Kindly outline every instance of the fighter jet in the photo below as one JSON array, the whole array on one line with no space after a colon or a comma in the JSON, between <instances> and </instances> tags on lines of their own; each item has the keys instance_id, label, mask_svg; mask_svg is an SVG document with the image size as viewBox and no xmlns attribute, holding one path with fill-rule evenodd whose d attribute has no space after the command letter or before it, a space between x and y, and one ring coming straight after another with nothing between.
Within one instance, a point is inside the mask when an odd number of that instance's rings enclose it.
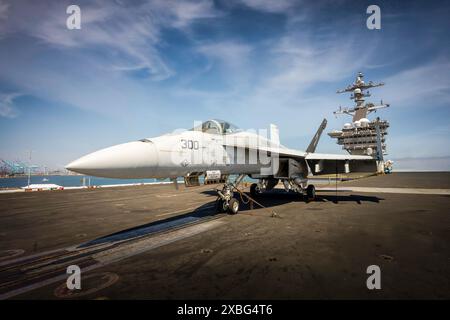
<instances>
[{"instance_id":1,"label":"fighter jet","mask_svg":"<svg viewBox=\"0 0 450 320\"><path fill-rule=\"evenodd\" d=\"M310 199L315 199L315 186L308 183L308 177L321 175L356 172L376 172L379 159L373 156L336 154L326 154L314 153L320 137L326 125L326 120L323 121L311 142L305 151L290 149L280 144L278 128L274 125L270 125L270 132L264 133L253 131L245 131L226 121L214 119L199 123L189 130L177 131L156 137L143 139L113 146L91 153L72 162L66 166L68 170L88 175L112 178L171 178L177 187L177 177L184 177L187 186L198 185L200 176L204 176L206 180L221 179L225 181L222 189L217 189L220 210L234 215L239 209L239 200L233 195L246 176L258 180L250 186L251 197L255 197L265 191L271 191L281 180L286 191L298 193ZM234 181L228 181L228 176L237 176Z\"/></svg>"}]
</instances>

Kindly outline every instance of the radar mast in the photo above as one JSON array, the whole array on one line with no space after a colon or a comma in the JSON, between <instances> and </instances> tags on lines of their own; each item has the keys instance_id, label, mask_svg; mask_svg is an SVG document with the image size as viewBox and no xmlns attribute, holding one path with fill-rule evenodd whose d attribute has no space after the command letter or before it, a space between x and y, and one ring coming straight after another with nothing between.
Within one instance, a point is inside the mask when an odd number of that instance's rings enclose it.
<instances>
[{"instance_id":1,"label":"radar mast","mask_svg":"<svg viewBox=\"0 0 450 320\"><path fill-rule=\"evenodd\" d=\"M348 114L353 116L352 122L354 122L367 117L368 114L379 109L389 107L389 104L384 104L382 100L379 105L375 105L372 103L365 103L365 98L372 96L368 90L368 89L376 87L384 86L383 82L378 83L374 83L370 81L366 84L363 79L364 76L362 72L358 72L355 82L344 89L336 91L340 93L352 92L350 99L355 101L355 106L351 108L345 107L340 106L337 111L333 112L335 115L340 114Z\"/></svg>"},{"instance_id":2,"label":"radar mast","mask_svg":"<svg viewBox=\"0 0 450 320\"><path fill-rule=\"evenodd\" d=\"M344 127L340 130L334 130L328 133L329 136L337 139L337 144L342 145L342 148L351 154L360 155L371 155L378 154L382 157L386 153L386 143L385 143L389 122L378 117L374 121L367 118L369 114L380 109L386 108L391 105L382 102L376 105L370 102L366 102L365 98L372 96L367 89L383 86L384 82L376 83L370 81L366 83L362 72L358 72L354 83L341 90L338 90L337 93L351 93L350 98L356 104L352 107L344 107L340 106L338 110L334 111L334 115L346 114L352 116L352 123L344 123ZM377 141L377 126L381 137L381 141ZM380 148L382 152L378 153Z\"/></svg>"}]
</instances>

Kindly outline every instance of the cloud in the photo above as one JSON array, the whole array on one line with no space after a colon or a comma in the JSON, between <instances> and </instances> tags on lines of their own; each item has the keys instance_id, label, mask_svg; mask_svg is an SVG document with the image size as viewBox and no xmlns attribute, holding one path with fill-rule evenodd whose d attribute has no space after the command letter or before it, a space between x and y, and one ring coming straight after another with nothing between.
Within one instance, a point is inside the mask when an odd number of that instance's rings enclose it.
<instances>
[{"instance_id":1,"label":"cloud","mask_svg":"<svg viewBox=\"0 0 450 320\"><path fill-rule=\"evenodd\" d=\"M140 68L145 68L149 70L150 77L154 80L164 80L176 73L169 66L159 52L159 46L164 45L161 35L163 28L177 28L185 31L189 25L199 19L215 17L218 13L210 1L166 1L158 0L132 5L126 5L103 0L97 0L79 4L81 11L81 30L68 30L65 25L68 16L65 11L67 4L60 2L51 2L44 5L38 2L32 3L24 3L19 1L12 6L12 16L9 23L0 28L0 34L6 35L17 32L25 33L55 47L67 50L82 49L93 49L102 51L102 58L97 62L106 67L114 66L116 70Z\"/></svg>"},{"instance_id":2,"label":"cloud","mask_svg":"<svg viewBox=\"0 0 450 320\"><path fill-rule=\"evenodd\" d=\"M0 1L0 20L1 20L7 19L8 14L9 4L5 3L4 1Z\"/></svg>"},{"instance_id":3,"label":"cloud","mask_svg":"<svg viewBox=\"0 0 450 320\"><path fill-rule=\"evenodd\" d=\"M147 2L115 2L100 0L87 2L79 1L81 12L81 30L67 30L66 25L66 8L69 2L24 2L20 0L11 4L9 12L11 16L8 23L0 24L0 44L2 48L0 52L0 82L5 83L16 90L50 102L75 107L108 116L131 116L135 112L151 111L171 103L166 89L158 84L159 80L169 79L178 72L170 64L169 58L163 54L161 48L171 44L161 35L168 29L173 29L186 34L189 42L189 28L196 22L221 15L210 1L166 1L158 0ZM190 46L185 54L193 54ZM163 114L157 111L154 116Z\"/></svg>"},{"instance_id":4,"label":"cloud","mask_svg":"<svg viewBox=\"0 0 450 320\"><path fill-rule=\"evenodd\" d=\"M14 107L14 99L15 99L23 94L17 93L7 93L9 94L0 93L0 117L10 118L14 118L18 116L18 112Z\"/></svg>"},{"instance_id":5,"label":"cloud","mask_svg":"<svg viewBox=\"0 0 450 320\"><path fill-rule=\"evenodd\" d=\"M190 100L197 100L205 114L238 122L241 126L264 127L271 123L282 124L281 132L282 138L294 141L293 147L304 147L308 141L299 141L299 136L305 135L309 141L309 133L313 134L320 122L322 116L329 116L339 104L335 91L340 85L333 87L335 83L351 77L369 61L376 49L369 48L362 53L353 49L358 41L358 35L349 33L345 36L337 37L333 34L328 37L321 36L321 41L314 41L314 32L309 30L290 30L281 38L268 39L261 43L244 43L234 40L230 40L200 45L197 50L219 65L220 69L219 79L227 79L227 86L222 86L220 90L211 90L207 87L202 88L194 84L175 90L175 94ZM297 130L300 122L303 130ZM325 86L332 84L330 88Z\"/></svg>"},{"instance_id":6,"label":"cloud","mask_svg":"<svg viewBox=\"0 0 450 320\"><path fill-rule=\"evenodd\" d=\"M397 107L411 106L424 105L422 106L441 104L450 104L450 62L446 59L438 59L410 69L405 70L385 79L386 86L379 89L380 94L390 98L388 102Z\"/></svg>"},{"instance_id":7,"label":"cloud","mask_svg":"<svg viewBox=\"0 0 450 320\"><path fill-rule=\"evenodd\" d=\"M261 42L253 42L243 43L234 39L198 45L196 50L205 55L220 68L218 79L227 85L218 90L212 90L208 87L195 86L195 82L175 90L175 94L191 99L197 99L205 112L233 121L233 117L239 117L242 126L262 126L272 123L283 124L282 133L283 137L295 137L315 131L323 114L328 116L340 104L335 92L341 85L325 87L353 76L358 71L363 70L365 65L370 61L377 49L376 40L363 51L354 49L359 45L360 34L349 31L343 35L338 30L319 34L314 29L297 26L287 29L283 36L265 39ZM302 132L297 131L299 120L302 124ZM309 22L297 20L296 24L304 24Z\"/></svg>"},{"instance_id":8,"label":"cloud","mask_svg":"<svg viewBox=\"0 0 450 320\"><path fill-rule=\"evenodd\" d=\"M291 0L280 0L276 1L270 0L239 0L239 2L248 7L256 10L261 11L272 13L286 13L289 9L295 5L295 1Z\"/></svg>"},{"instance_id":9,"label":"cloud","mask_svg":"<svg viewBox=\"0 0 450 320\"><path fill-rule=\"evenodd\" d=\"M194 21L200 19L215 18L222 15L222 13L215 9L213 1L202 0L200 1L181 1L173 0L169 1L165 0L160 0L149 3L159 12L157 13L162 14L163 19L162 23L166 25L170 25L173 27L182 29L189 25Z\"/></svg>"},{"instance_id":10,"label":"cloud","mask_svg":"<svg viewBox=\"0 0 450 320\"><path fill-rule=\"evenodd\" d=\"M246 63L249 55L252 50L252 46L245 44L229 40L230 41L224 41L207 44L200 45L197 47L197 51L205 55L209 58L218 61L228 67L239 67Z\"/></svg>"},{"instance_id":11,"label":"cloud","mask_svg":"<svg viewBox=\"0 0 450 320\"><path fill-rule=\"evenodd\" d=\"M276 107L278 111L283 110L287 112L302 111L302 118L314 114L314 110L323 110L337 105L330 97L335 98L334 91L326 91L322 88L327 84L345 79L359 71L369 59L373 51L368 49L362 54L354 50L356 40L350 35L345 38L336 38L332 37L314 42L309 39L310 35L306 33L298 34L292 33L268 45L271 49L268 53L270 63L264 63L264 75L246 96L243 103L254 113L255 109L269 111Z\"/></svg>"}]
</instances>

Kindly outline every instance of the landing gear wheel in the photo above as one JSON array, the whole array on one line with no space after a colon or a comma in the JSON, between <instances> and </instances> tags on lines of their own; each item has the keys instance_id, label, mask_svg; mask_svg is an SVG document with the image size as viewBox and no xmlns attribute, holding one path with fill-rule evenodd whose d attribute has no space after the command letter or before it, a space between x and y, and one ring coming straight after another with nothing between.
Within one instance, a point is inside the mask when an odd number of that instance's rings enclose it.
<instances>
[{"instance_id":1,"label":"landing gear wheel","mask_svg":"<svg viewBox=\"0 0 450 320\"><path fill-rule=\"evenodd\" d=\"M231 198L228 205L228 212L231 214L236 214L238 212L239 208L239 201L235 198Z\"/></svg>"},{"instance_id":2,"label":"landing gear wheel","mask_svg":"<svg viewBox=\"0 0 450 320\"><path fill-rule=\"evenodd\" d=\"M217 201L216 206L217 211L221 213L226 212L228 210L228 206L225 201L219 198Z\"/></svg>"},{"instance_id":3,"label":"landing gear wheel","mask_svg":"<svg viewBox=\"0 0 450 320\"><path fill-rule=\"evenodd\" d=\"M259 195L260 191L260 190L257 184L255 183L253 183L250 187L250 191L251 197L255 198L256 197Z\"/></svg>"},{"instance_id":4,"label":"landing gear wheel","mask_svg":"<svg viewBox=\"0 0 450 320\"><path fill-rule=\"evenodd\" d=\"M307 190L307 196L308 200L314 200L316 197L316 193L314 185L308 185L306 192Z\"/></svg>"}]
</instances>

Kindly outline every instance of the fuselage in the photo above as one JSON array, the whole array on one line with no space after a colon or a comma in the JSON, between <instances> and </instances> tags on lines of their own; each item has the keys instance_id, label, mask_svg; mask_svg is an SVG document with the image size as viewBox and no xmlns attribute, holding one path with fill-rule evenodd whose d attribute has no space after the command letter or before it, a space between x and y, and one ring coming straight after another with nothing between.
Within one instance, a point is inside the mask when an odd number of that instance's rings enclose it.
<instances>
[{"instance_id":1,"label":"fuselage","mask_svg":"<svg viewBox=\"0 0 450 320\"><path fill-rule=\"evenodd\" d=\"M69 170L88 175L115 178L163 178L183 176L193 172L205 172L209 170L220 170L222 174L257 174L261 172L261 168L271 164L266 151L275 145L272 141L255 133L242 131L228 132L198 129L194 129L126 143L117 145L91 153L74 161L65 167Z\"/></svg>"}]
</instances>

